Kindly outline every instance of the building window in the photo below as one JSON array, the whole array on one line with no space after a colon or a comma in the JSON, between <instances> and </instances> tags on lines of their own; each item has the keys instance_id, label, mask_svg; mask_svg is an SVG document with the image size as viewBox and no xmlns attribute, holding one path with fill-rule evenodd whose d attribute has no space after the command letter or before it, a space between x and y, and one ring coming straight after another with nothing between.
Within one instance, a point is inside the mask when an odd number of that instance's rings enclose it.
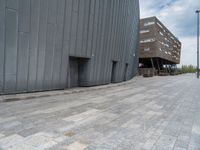
<instances>
[{"instance_id":1,"label":"building window","mask_svg":"<svg viewBox=\"0 0 200 150\"><path fill-rule=\"evenodd\" d=\"M165 35L160 31L159 30L159 34L163 36Z\"/></svg>"},{"instance_id":2,"label":"building window","mask_svg":"<svg viewBox=\"0 0 200 150\"><path fill-rule=\"evenodd\" d=\"M170 38L173 40L174 40L174 37L171 36Z\"/></svg>"},{"instance_id":3,"label":"building window","mask_svg":"<svg viewBox=\"0 0 200 150\"><path fill-rule=\"evenodd\" d=\"M148 22L143 24L145 25L143 26L148 26L153 25L156 23L154 22Z\"/></svg>"},{"instance_id":4,"label":"building window","mask_svg":"<svg viewBox=\"0 0 200 150\"><path fill-rule=\"evenodd\" d=\"M157 25L161 28L163 28L163 26L159 23L157 21Z\"/></svg>"},{"instance_id":5,"label":"building window","mask_svg":"<svg viewBox=\"0 0 200 150\"><path fill-rule=\"evenodd\" d=\"M153 38L151 39L141 40L140 43L147 43L154 42L156 40Z\"/></svg>"},{"instance_id":6,"label":"building window","mask_svg":"<svg viewBox=\"0 0 200 150\"><path fill-rule=\"evenodd\" d=\"M140 33L142 34L151 32L148 30L141 30Z\"/></svg>"},{"instance_id":7,"label":"building window","mask_svg":"<svg viewBox=\"0 0 200 150\"><path fill-rule=\"evenodd\" d=\"M150 51L150 48L148 47L146 48L144 48L144 50L145 52Z\"/></svg>"}]
</instances>

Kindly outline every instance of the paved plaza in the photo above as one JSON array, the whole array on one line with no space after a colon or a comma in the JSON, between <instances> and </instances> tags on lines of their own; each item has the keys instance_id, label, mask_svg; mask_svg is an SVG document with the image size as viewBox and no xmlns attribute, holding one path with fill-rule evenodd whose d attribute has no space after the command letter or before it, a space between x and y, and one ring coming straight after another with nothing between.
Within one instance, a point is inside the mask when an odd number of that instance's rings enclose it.
<instances>
[{"instance_id":1,"label":"paved plaza","mask_svg":"<svg viewBox=\"0 0 200 150\"><path fill-rule=\"evenodd\" d=\"M54 95L48 96L45 91L40 97L28 97L34 94L25 94L26 98L22 100L12 99L16 101L9 100L2 102L7 96L1 97L0 108L0 149L7 150L41 150L45 149L56 150L200 150L200 80L196 79L194 74L189 74L185 75L147 78L137 77L132 80L122 84L117 84L101 86L97 88L84 88L80 93L76 88L72 94L66 94L67 92L60 94L55 94L61 91L53 91ZM36 95L42 93L34 93Z\"/></svg>"}]
</instances>

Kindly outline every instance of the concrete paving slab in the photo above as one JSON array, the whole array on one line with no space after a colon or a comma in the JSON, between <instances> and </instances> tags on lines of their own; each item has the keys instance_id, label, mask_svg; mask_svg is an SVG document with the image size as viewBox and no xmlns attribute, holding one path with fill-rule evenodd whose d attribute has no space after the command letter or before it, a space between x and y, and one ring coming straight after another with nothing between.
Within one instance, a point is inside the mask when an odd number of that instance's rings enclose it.
<instances>
[{"instance_id":1,"label":"concrete paving slab","mask_svg":"<svg viewBox=\"0 0 200 150\"><path fill-rule=\"evenodd\" d=\"M86 143L79 142L75 142L66 147L67 150L83 150L89 145L84 144Z\"/></svg>"},{"instance_id":2,"label":"concrete paving slab","mask_svg":"<svg viewBox=\"0 0 200 150\"><path fill-rule=\"evenodd\" d=\"M2 138L0 140L0 149L7 149L22 141L23 141L24 138L22 136L15 134L9 136L8 137Z\"/></svg>"},{"instance_id":3,"label":"concrete paving slab","mask_svg":"<svg viewBox=\"0 0 200 150\"><path fill-rule=\"evenodd\" d=\"M200 81L196 79L194 74L186 74L186 75L159 77L148 78L138 77L130 81L124 83L100 86L99 87L81 88L59 91L36 93L5 96L0 96L1 101L0 106L0 148L4 150L27 149L31 150L46 149L55 150L59 149L78 150L153 150L196 150L200 149L200 103L199 99L200 95ZM10 101L6 102L6 99L19 99L16 101Z\"/></svg>"}]
</instances>

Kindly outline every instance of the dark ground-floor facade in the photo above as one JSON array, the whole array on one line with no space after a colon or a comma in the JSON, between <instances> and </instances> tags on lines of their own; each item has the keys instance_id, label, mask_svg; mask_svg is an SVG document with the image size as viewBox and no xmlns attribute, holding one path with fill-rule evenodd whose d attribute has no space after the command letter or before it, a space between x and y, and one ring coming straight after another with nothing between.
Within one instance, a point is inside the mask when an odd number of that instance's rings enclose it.
<instances>
[{"instance_id":1,"label":"dark ground-floor facade","mask_svg":"<svg viewBox=\"0 0 200 150\"><path fill-rule=\"evenodd\" d=\"M156 75L165 75L176 74L177 72L177 64L176 64L173 62L169 61L165 59L154 57L155 58L151 57L153 58L139 58L139 74L142 75L149 73L149 74Z\"/></svg>"}]
</instances>

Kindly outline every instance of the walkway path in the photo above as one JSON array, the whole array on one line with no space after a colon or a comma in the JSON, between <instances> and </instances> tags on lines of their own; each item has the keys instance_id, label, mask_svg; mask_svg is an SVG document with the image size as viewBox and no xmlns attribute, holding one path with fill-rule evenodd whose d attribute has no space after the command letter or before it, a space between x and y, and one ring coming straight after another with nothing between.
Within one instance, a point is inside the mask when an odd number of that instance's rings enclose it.
<instances>
[{"instance_id":1,"label":"walkway path","mask_svg":"<svg viewBox=\"0 0 200 150\"><path fill-rule=\"evenodd\" d=\"M145 78L139 77L135 78L124 85L102 88L98 90L91 90L79 93L55 95L51 96L11 102L0 102L0 149L27 150L37 150L48 149L57 150L61 149L72 150L151 150L200 150L200 80L197 80L194 75L180 75L180 76Z\"/></svg>"}]
</instances>

